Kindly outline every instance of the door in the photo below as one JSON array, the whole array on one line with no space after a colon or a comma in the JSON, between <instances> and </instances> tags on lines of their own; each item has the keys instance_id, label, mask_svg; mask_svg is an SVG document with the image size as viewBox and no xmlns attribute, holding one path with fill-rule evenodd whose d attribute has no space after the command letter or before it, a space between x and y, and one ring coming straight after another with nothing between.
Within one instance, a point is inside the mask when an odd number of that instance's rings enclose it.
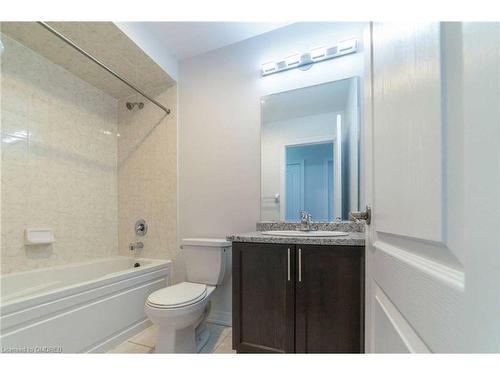
<instances>
[{"instance_id":1,"label":"door","mask_svg":"<svg viewBox=\"0 0 500 375\"><path fill-rule=\"evenodd\" d=\"M332 142L324 142L289 145L285 146L285 156L286 174L285 179L286 213L285 220L290 221L296 221L300 220L300 211L305 210L310 213L315 220L322 221L328 221L333 215L333 211L330 210L329 200L332 200L333 186L333 173L329 173L328 167L333 165L332 157L334 149Z\"/></svg>"},{"instance_id":2,"label":"door","mask_svg":"<svg viewBox=\"0 0 500 375\"><path fill-rule=\"evenodd\" d=\"M363 353L363 300L364 266L363 247L306 245L296 245L297 270L296 283L296 307L295 330L296 340L295 347L297 353Z\"/></svg>"},{"instance_id":3,"label":"door","mask_svg":"<svg viewBox=\"0 0 500 375\"><path fill-rule=\"evenodd\" d=\"M294 306L295 302L294 289L294 246L272 244L250 243L242 243L234 242L232 247L233 267L233 348L239 352L253 352L285 353L294 352Z\"/></svg>"},{"instance_id":4,"label":"door","mask_svg":"<svg viewBox=\"0 0 500 375\"><path fill-rule=\"evenodd\" d=\"M286 168L286 181L285 185L286 191L285 195L286 199L286 219L291 221L299 219L299 214L304 208L304 177L303 163L287 163Z\"/></svg>"},{"instance_id":5,"label":"door","mask_svg":"<svg viewBox=\"0 0 500 375\"><path fill-rule=\"evenodd\" d=\"M500 176L499 77L500 37L499 24L477 23L434 23L413 25L380 23L372 25L366 40L367 71L365 77L366 202L372 206L372 222L367 231L366 352L499 352L500 246Z\"/></svg>"}]
</instances>

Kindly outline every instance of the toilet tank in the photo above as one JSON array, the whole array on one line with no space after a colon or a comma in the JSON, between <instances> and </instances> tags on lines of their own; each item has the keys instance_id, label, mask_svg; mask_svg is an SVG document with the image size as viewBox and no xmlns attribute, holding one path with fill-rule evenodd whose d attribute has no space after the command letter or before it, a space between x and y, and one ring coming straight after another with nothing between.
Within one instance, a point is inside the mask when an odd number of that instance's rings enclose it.
<instances>
[{"instance_id":1,"label":"toilet tank","mask_svg":"<svg viewBox=\"0 0 500 375\"><path fill-rule=\"evenodd\" d=\"M197 283L212 285L219 285L223 281L228 255L232 243L223 239L201 238L189 238L181 240L181 247L184 257L187 277L187 281Z\"/></svg>"}]
</instances>

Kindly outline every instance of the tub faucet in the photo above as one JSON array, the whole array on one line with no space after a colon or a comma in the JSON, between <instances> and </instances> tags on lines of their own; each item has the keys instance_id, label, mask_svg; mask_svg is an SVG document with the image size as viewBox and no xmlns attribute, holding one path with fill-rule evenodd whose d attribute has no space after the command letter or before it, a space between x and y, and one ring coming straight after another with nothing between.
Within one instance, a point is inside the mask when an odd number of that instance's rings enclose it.
<instances>
[{"instance_id":1,"label":"tub faucet","mask_svg":"<svg viewBox=\"0 0 500 375\"><path fill-rule=\"evenodd\" d=\"M131 242L129 245L129 250L132 251L139 249L143 249L144 247L144 246L143 242L139 241L135 242Z\"/></svg>"},{"instance_id":2,"label":"tub faucet","mask_svg":"<svg viewBox=\"0 0 500 375\"><path fill-rule=\"evenodd\" d=\"M306 211L300 211L300 215L301 219L300 224L300 230L303 231L311 231L312 215Z\"/></svg>"}]
</instances>

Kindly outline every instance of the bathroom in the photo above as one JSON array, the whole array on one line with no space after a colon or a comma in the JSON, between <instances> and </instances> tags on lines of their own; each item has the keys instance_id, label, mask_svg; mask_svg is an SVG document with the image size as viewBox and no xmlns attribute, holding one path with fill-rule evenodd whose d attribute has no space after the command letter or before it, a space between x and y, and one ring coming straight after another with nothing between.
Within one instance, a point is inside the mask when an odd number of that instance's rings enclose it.
<instances>
[{"instance_id":1,"label":"bathroom","mask_svg":"<svg viewBox=\"0 0 500 375\"><path fill-rule=\"evenodd\" d=\"M93 19L42 17L2 19L0 23L1 195L1 273L0 342L3 360L15 353L79 353L78 358L135 358L145 362L168 354L192 354L189 358L217 357L217 361L249 361L242 353L315 353L323 356L283 356L287 358L343 358L338 354L401 353L500 353L500 129L500 22L450 22L385 22L371 16L331 20L290 17L291 22L244 21L227 15L223 21L141 17L131 15ZM187 356L169 356L181 361Z\"/></svg>"}]
</instances>

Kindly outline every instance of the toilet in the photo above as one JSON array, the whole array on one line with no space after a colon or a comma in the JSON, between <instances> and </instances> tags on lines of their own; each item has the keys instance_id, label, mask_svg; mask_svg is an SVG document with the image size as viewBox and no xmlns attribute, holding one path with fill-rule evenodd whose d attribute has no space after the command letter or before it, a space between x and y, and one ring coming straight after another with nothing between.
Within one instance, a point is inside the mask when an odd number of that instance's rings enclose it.
<instances>
[{"instance_id":1,"label":"toilet","mask_svg":"<svg viewBox=\"0 0 500 375\"><path fill-rule=\"evenodd\" d=\"M223 280L229 251L232 244L224 239L192 238L182 240L181 245L185 261L187 281L163 288L152 293L148 298L145 304L145 312L149 319L159 327L159 333L156 348L156 353L194 353L199 352L208 340L209 334L205 322L210 310L210 298L217 286L221 284Z\"/></svg>"}]
</instances>

